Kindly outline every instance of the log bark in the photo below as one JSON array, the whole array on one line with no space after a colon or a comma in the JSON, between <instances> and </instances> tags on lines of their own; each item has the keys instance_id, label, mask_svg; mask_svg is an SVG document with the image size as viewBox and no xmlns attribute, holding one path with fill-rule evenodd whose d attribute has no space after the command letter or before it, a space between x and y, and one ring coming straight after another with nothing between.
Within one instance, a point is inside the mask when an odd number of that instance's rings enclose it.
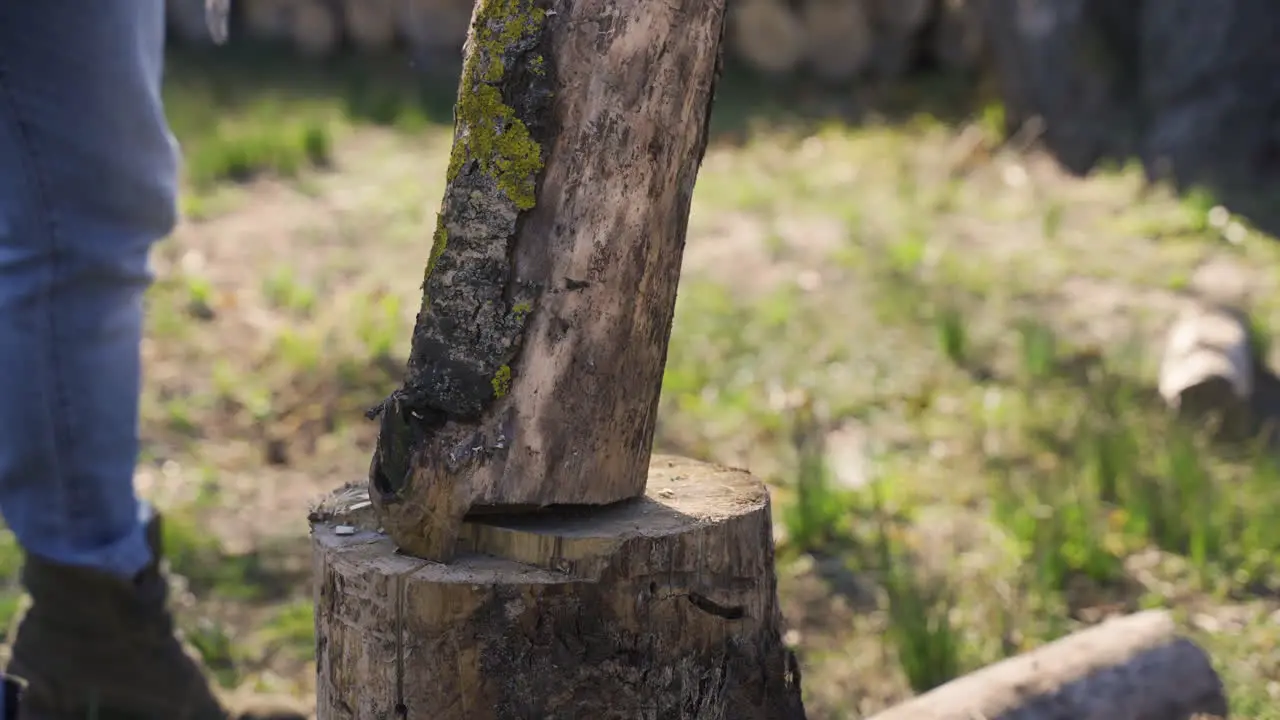
<instances>
[{"instance_id":1,"label":"log bark","mask_svg":"<svg viewBox=\"0 0 1280 720\"><path fill-rule=\"evenodd\" d=\"M872 720L1075 720L1082 718L1106 718L1110 720L1187 720L1199 714L1225 717L1228 709L1223 687L1206 654L1190 640L1179 637L1174 623L1166 611L1147 611L1105 622L1022 655L1001 662L954 681L875 716Z\"/></svg>"},{"instance_id":2,"label":"log bark","mask_svg":"<svg viewBox=\"0 0 1280 720\"><path fill-rule=\"evenodd\" d=\"M604 505L643 494L693 187L704 150L724 17L724 0L651 3L593 0L554 4L549 0L480 0L475 9L457 105L455 140L404 385L379 408L382 424L370 472L371 496L389 533L406 552L429 559L449 559L463 517L475 507L508 511L560 504Z\"/></svg>"},{"instance_id":3,"label":"log bark","mask_svg":"<svg viewBox=\"0 0 1280 720\"><path fill-rule=\"evenodd\" d=\"M311 514L317 599L318 720L389 718L432 720L550 720L665 718L696 720L804 720L796 659L781 641L768 491L747 472L672 457L654 456L645 497L603 508L571 508L552 513L466 521L465 549L448 566L400 554L379 526L362 485L335 492Z\"/></svg>"}]
</instances>

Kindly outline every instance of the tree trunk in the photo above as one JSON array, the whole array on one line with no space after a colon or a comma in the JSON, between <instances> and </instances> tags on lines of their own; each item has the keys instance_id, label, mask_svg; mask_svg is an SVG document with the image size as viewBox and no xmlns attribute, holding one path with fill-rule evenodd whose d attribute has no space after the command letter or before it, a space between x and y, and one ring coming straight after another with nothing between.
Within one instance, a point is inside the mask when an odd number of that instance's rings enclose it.
<instances>
[{"instance_id":1,"label":"tree trunk","mask_svg":"<svg viewBox=\"0 0 1280 720\"><path fill-rule=\"evenodd\" d=\"M1148 611L1108 621L1029 652L975 672L875 716L872 720L972 720L979 717L994 720L1076 720L1082 718L1105 718L1109 720L1188 720L1198 715L1226 716L1227 706L1222 685L1206 654L1188 639L1177 637L1175 624L1166 612Z\"/></svg>"},{"instance_id":2,"label":"tree trunk","mask_svg":"<svg viewBox=\"0 0 1280 720\"><path fill-rule=\"evenodd\" d=\"M312 515L317 604L318 720L389 718L432 720L622 720L676 718L691 720L804 720L796 660L781 642L781 615L777 604L769 494L763 484L745 472L672 457L654 456L646 497L604 508L578 508L501 519L468 520L464 525L464 549L448 566L399 554L391 541L377 530L378 520L361 485L334 493Z\"/></svg>"},{"instance_id":3,"label":"tree trunk","mask_svg":"<svg viewBox=\"0 0 1280 720\"><path fill-rule=\"evenodd\" d=\"M643 495L693 186L704 150L724 17L724 0L652 3L611 0L481 0L475 8L455 115L455 141L405 382L381 407L382 425L370 474L372 497L387 529L403 550L420 557L445 560L453 553L460 521L475 506L504 509L562 504L605 504Z\"/></svg>"}]
</instances>

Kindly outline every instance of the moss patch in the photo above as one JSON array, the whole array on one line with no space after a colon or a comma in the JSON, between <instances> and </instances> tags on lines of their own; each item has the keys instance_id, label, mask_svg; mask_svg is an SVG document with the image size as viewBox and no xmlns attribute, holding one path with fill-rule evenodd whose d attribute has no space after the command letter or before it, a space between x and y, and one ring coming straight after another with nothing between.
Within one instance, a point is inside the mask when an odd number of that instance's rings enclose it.
<instances>
[{"instance_id":1,"label":"moss patch","mask_svg":"<svg viewBox=\"0 0 1280 720\"><path fill-rule=\"evenodd\" d=\"M503 398L510 390L512 378L512 371L508 365L502 365L491 380L495 398Z\"/></svg>"},{"instance_id":2,"label":"moss patch","mask_svg":"<svg viewBox=\"0 0 1280 720\"><path fill-rule=\"evenodd\" d=\"M543 167L541 147L531 136L527 127L504 101L500 87L506 76L506 52L514 45L536 38L545 20L545 12L525 0L489 0L478 7L473 32L474 51L467 58L456 110L457 119L467 132L455 141L448 170L448 179L452 181L467 161L476 160L481 171L492 177L503 192L521 211L531 209L535 204L536 177ZM546 60L536 54L529 61L535 72L542 72Z\"/></svg>"}]
</instances>

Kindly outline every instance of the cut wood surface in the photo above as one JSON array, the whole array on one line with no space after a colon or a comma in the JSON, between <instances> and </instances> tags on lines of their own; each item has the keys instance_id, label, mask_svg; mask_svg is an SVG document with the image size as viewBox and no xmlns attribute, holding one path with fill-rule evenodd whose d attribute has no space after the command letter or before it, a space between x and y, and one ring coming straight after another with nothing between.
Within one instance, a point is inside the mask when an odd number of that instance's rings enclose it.
<instances>
[{"instance_id":1,"label":"cut wood surface","mask_svg":"<svg viewBox=\"0 0 1280 720\"><path fill-rule=\"evenodd\" d=\"M1226 717L1227 704L1222 685L1206 654L1190 640L1178 636L1173 619L1164 611L1147 611L1105 622L1016 657L1000 662L954 681L875 716L872 720L1075 720L1086 718L1113 720L1189 720L1198 714Z\"/></svg>"},{"instance_id":2,"label":"cut wood surface","mask_svg":"<svg viewBox=\"0 0 1280 720\"><path fill-rule=\"evenodd\" d=\"M589 0L551 5L550 0L482 0L475 9L456 110L455 139L404 386L379 407L382 424L370 472L372 499L388 532L406 553L444 561L453 553L463 516L482 509L508 512L557 504L605 504L643 495L693 188L704 149L724 16L724 0L690 0L678 4Z\"/></svg>"},{"instance_id":3,"label":"cut wood surface","mask_svg":"<svg viewBox=\"0 0 1280 720\"><path fill-rule=\"evenodd\" d=\"M318 719L515 720L678 718L689 720L804 720L796 660L781 640L768 491L746 472L674 457L654 456L646 496L604 508L574 508L554 513L466 522L463 552L447 565L406 556L381 532L362 485L335 492L311 514L317 598Z\"/></svg>"}]
</instances>

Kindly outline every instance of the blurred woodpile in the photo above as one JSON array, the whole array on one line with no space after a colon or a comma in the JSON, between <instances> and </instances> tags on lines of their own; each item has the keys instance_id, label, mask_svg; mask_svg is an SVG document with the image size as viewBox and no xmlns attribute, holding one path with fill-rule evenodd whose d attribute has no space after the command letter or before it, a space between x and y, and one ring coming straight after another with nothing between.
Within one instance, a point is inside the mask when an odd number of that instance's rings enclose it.
<instances>
[{"instance_id":1,"label":"blurred woodpile","mask_svg":"<svg viewBox=\"0 0 1280 720\"><path fill-rule=\"evenodd\" d=\"M459 56L471 19L474 0L237 0L233 3L232 40L243 39L289 45L300 55L317 58L328 56L346 47L359 51L375 53L404 49L415 57ZM207 44L211 42L204 19L204 0L167 0L170 41L182 44Z\"/></svg>"},{"instance_id":2,"label":"blurred woodpile","mask_svg":"<svg viewBox=\"0 0 1280 720\"><path fill-rule=\"evenodd\" d=\"M973 70L984 47L976 0L733 0L730 4L725 51L753 70L772 76L807 74L829 83L847 83L867 76L894 79L927 62L951 72ZM323 57L346 47L373 53L402 48L417 58L459 54L469 25L474 0L235 0L232 35L289 45L307 57ZM169 0L170 36L179 43L208 43L208 33L204 21L204 0Z\"/></svg>"}]
</instances>

